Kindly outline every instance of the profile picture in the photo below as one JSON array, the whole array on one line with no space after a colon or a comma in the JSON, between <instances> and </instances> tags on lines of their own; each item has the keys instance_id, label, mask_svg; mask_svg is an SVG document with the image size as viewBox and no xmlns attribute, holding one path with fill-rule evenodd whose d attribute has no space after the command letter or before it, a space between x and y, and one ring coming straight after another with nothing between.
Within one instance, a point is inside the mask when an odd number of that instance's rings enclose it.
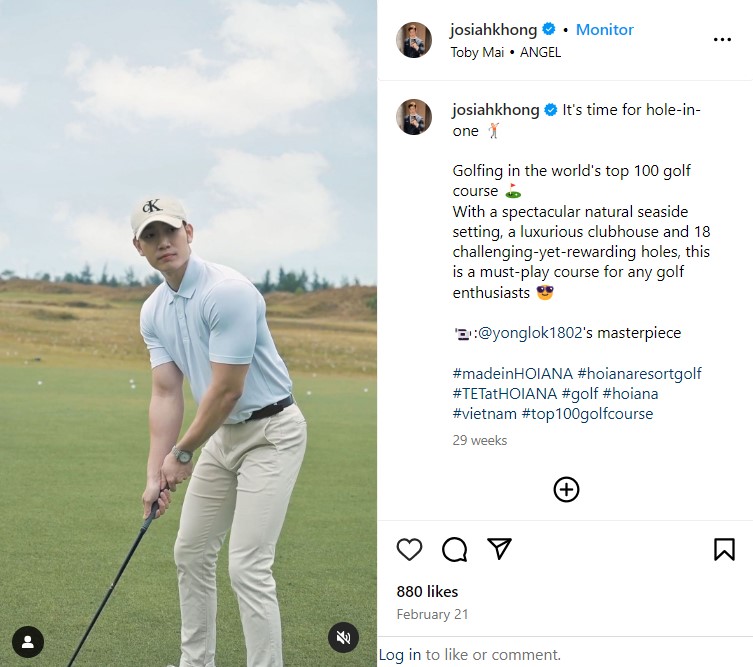
<instances>
[{"instance_id":1,"label":"profile picture","mask_svg":"<svg viewBox=\"0 0 753 667\"><path fill-rule=\"evenodd\" d=\"M410 99L402 103L397 112L396 119L398 126L402 128L403 132L410 135L420 135L430 127L432 114L428 105L423 101L416 99Z\"/></svg>"},{"instance_id":2,"label":"profile picture","mask_svg":"<svg viewBox=\"0 0 753 667\"><path fill-rule=\"evenodd\" d=\"M416 22L404 24L397 33L396 40L396 45L403 55L409 58L419 58L425 55L431 48L432 39L430 30L423 24Z\"/></svg>"}]
</instances>

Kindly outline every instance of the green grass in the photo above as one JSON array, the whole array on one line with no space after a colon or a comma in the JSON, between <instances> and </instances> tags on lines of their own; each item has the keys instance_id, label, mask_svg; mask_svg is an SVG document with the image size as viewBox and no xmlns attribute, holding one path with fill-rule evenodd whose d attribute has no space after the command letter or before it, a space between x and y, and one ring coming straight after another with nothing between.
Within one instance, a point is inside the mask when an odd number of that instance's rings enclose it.
<instances>
[{"instance_id":1,"label":"green grass","mask_svg":"<svg viewBox=\"0 0 753 667\"><path fill-rule=\"evenodd\" d=\"M32 662L39 667L65 666L139 530L148 438L146 416L149 394L149 374L145 364L115 369L49 366L42 362L0 364L0 505L3 511L0 533L0 629L0 666L31 664L11 651L10 637L17 627L33 624L45 634L45 650ZM285 663L288 667L373 665L376 648L376 395L374 379L329 377L301 373L294 377L296 396L309 424L309 446L279 544L275 570L283 620ZM181 487L167 515L153 524L134 556L77 661L77 667L162 667L179 659L179 613L172 550L184 491ZM218 563L218 667L245 666L245 650L236 604L228 579L226 546ZM355 624L361 634L361 645L351 654L335 654L325 640L331 624L344 620Z\"/></svg>"}]
</instances>

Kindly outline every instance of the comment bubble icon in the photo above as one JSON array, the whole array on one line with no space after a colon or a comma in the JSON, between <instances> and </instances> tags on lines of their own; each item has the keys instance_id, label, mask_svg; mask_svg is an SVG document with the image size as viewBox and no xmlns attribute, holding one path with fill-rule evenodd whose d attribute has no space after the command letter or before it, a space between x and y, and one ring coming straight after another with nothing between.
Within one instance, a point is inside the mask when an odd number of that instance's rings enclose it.
<instances>
[{"instance_id":1,"label":"comment bubble icon","mask_svg":"<svg viewBox=\"0 0 753 667\"><path fill-rule=\"evenodd\" d=\"M450 537L442 544L442 551L444 558L451 562L467 562L467 546L463 539L456 537Z\"/></svg>"}]
</instances>

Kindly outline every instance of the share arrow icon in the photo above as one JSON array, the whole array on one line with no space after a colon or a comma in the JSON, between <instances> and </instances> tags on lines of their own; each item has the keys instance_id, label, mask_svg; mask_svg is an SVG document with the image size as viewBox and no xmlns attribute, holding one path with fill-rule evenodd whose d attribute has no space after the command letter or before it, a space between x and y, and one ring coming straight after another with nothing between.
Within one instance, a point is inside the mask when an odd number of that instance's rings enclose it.
<instances>
[{"instance_id":1,"label":"share arrow icon","mask_svg":"<svg viewBox=\"0 0 753 667\"><path fill-rule=\"evenodd\" d=\"M499 559L500 561L503 556L511 542L511 538L487 538L487 540L495 549L498 561Z\"/></svg>"}]
</instances>

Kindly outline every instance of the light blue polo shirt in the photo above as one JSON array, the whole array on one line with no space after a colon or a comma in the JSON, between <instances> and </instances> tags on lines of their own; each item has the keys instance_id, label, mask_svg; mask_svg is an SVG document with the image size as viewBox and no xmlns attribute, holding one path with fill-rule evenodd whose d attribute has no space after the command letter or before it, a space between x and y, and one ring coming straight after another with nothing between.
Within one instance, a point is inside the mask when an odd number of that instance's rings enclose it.
<instances>
[{"instance_id":1,"label":"light blue polo shirt","mask_svg":"<svg viewBox=\"0 0 753 667\"><path fill-rule=\"evenodd\" d=\"M265 317L266 307L262 295L246 277L230 268L202 260L192 253L180 287L176 293L164 281L142 305L140 321L142 335L149 351L152 368L173 361L188 379L194 399L199 404L211 381L211 362L230 364L250 364L242 396L225 423L238 423L248 418L252 412L287 397L291 393L292 385L286 366L276 350Z\"/></svg>"}]
</instances>

